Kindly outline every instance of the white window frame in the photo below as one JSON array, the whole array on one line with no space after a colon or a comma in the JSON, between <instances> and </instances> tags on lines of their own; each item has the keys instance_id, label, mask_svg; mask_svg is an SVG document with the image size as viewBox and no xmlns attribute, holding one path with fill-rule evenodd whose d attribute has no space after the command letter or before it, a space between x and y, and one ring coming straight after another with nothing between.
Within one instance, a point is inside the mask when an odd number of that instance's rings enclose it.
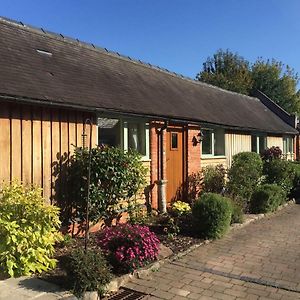
<instances>
[{"instance_id":1,"label":"white window frame","mask_svg":"<svg viewBox=\"0 0 300 300\"><path fill-rule=\"evenodd\" d=\"M267 135L265 134L261 134L253 133L251 136L251 140L253 136L255 139L256 137L256 149L255 153L256 153L260 154L263 150L267 149L268 145ZM259 138L261 138L261 137L265 138L266 146L266 148L261 151L260 152L259 146L260 148ZM251 143L251 150L253 153L252 148L252 140Z\"/></svg>"},{"instance_id":2,"label":"white window frame","mask_svg":"<svg viewBox=\"0 0 300 300\"><path fill-rule=\"evenodd\" d=\"M285 135L287 136L283 136L283 147L282 152L284 156L288 159L289 159L293 160L294 156L294 138L295 137L291 136ZM287 139L291 139L292 145L292 152L287 152L285 151L287 147ZM286 143L286 147L285 145Z\"/></svg>"},{"instance_id":3,"label":"white window frame","mask_svg":"<svg viewBox=\"0 0 300 300\"><path fill-rule=\"evenodd\" d=\"M203 141L201 144L201 157L204 158L222 158L226 157L226 151L225 134L225 130L223 128L219 128L222 129L224 132L224 155L215 155L215 142L214 144L215 138L215 134L214 130L218 129L216 128L202 128L202 130L210 131L211 133L211 145L212 153L210 154L204 154L202 149L202 145Z\"/></svg>"},{"instance_id":4,"label":"white window frame","mask_svg":"<svg viewBox=\"0 0 300 300\"><path fill-rule=\"evenodd\" d=\"M144 125L145 131L145 155L143 155L141 159L144 161L146 161L150 160L150 135L149 124L145 119L129 118L120 118L103 115L97 117L100 118L105 118L118 119L120 123L120 144L121 148L125 151L128 151L128 123L131 122L140 123ZM98 125L97 127L97 137L99 137L99 130L101 130L101 127L100 129ZM99 145L99 138L97 142Z\"/></svg>"}]
</instances>

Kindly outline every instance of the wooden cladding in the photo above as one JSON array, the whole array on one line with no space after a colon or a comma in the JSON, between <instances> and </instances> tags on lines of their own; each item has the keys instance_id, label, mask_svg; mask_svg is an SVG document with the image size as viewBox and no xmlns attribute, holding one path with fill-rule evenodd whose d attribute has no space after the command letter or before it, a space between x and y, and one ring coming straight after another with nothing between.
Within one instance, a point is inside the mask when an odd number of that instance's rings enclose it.
<instances>
[{"instance_id":1,"label":"wooden cladding","mask_svg":"<svg viewBox=\"0 0 300 300\"><path fill-rule=\"evenodd\" d=\"M84 123L87 118L92 118L89 114L81 112L64 110L7 103L1 103L0 116L0 182L8 182L12 180L17 179L25 183L32 183L42 187L45 199L53 200L58 186L56 181L57 177L57 172L61 167L63 163L67 164L71 154L75 146L82 146L82 135ZM97 139L97 129L94 124L92 130L93 147L96 143ZM89 141L90 126L86 125L87 141Z\"/></svg>"}]
</instances>

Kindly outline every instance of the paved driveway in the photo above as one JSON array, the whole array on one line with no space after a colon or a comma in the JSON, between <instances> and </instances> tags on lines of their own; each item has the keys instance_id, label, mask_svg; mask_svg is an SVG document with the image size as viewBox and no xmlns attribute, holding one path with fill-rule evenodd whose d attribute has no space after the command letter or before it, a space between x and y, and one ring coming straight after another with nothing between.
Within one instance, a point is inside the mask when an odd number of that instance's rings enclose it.
<instances>
[{"instance_id":1,"label":"paved driveway","mask_svg":"<svg viewBox=\"0 0 300 300\"><path fill-rule=\"evenodd\" d=\"M239 230L232 232L222 239L198 248L182 258L164 265L159 271L154 273L146 279L137 279L127 284L127 287L136 290L150 294L147 299L287 299L300 299L300 205L292 205L270 217L259 220Z\"/></svg>"}]
</instances>

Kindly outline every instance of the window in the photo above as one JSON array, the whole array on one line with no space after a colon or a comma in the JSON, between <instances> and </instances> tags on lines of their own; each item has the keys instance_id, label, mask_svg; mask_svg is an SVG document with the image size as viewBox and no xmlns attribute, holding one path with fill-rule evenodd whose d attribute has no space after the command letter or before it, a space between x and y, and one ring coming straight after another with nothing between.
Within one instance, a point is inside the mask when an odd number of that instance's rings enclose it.
<instances>
[{"instance_id":1,"label":"window","mask_svg":"<svg viewBox=\"0 0 300 300\"><path fill-rule=\"evenodd\" d=\"M133 149L137 151L144 156L144 160L149 158L149 129L147 124L143 121L132 119L116 119L104 118L100 117L102 118L98 118L98 145L102 144L110 146L119 147L123 148L124 150Z\"/></svg>"},{"instance_id":2,"label":"window","mask_svg":"<svg viewBox=\"0 0 300 300\"><path fill-rule=\"evenodd\" d=\"M251 150L252 152L261 153L267 148L267 136L263 135L252 135L251 138Z\"/></svg>"},{"instance_id":3,"label":"window","mask_svg":"<svg viewBox=\"0 0 300 300\"><path fill-rule=\"evenodd\" d=\"M176 133L172 132L171 135L171 150L178 150L178 133Z\"/></svg>"},{"instance_id":4,"label":"window","mask_svg":"<svg viewBox=\"0 0 300 300\"><path fill-rule=\"evenodd\" d=\"M291 137L283 137L283 154L290 154L294 152L293 138Z\"/></svg>"},{"instance_id":5,"label":"window","mask_svg":"<svg viewBox=\"0 0 300 300\"><path fill-rule=\"evenodd\" d=\"M116 119L100 118L98 118L98 144L101 145L106 145L116 147L120 147L121 145L121 124L120 120Z\"/></svg>"},{"instance_id":6,"label":"window","mask_svg":"<svg viewBox=\"0 0 300 300\"><path fill-rule=\"evenodd\" d=\"M134 122L127 122L127 128L128 128L127 132L128 144L128 148L126 149L132 149L137 151L141 154L145 156L146 154L146 150L145 131L145 125L144 123ZM126 122L125 125L126 127Z\"/></svg>"},{"instance_id":7,"label":"window","mask_svg":"<svg viewBox=\"0 0 300 300\"><path fill-rule=\"evenodd\" d=\"M225 133L224 129L219 128L214 130L210 129L206 129L202 131L203 135L202 148L202 154L205 155L220 156L224 156L225 154Z\"/></svg>"}]
</instances>

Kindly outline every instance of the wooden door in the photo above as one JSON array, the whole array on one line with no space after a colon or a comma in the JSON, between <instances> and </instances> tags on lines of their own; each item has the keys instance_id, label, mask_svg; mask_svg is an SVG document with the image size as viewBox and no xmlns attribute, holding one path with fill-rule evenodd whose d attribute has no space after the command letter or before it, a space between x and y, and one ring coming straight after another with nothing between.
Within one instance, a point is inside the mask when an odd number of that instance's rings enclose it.
<instances>
[{"instance_id":1,"label":"wooden door","mask_svg":"<svg viewBox=\"0 0 300 300\"><path fill-rule=\"evenodd\" d=\"M183 166L184 158L183 156L184 154L183 148L184 142L183 128L168 128L166 136L166 179L168 180L167 185L167 202L169 203L175 200L180 200L183 192L184 172Z\"/></svg>"}]
</instances>

